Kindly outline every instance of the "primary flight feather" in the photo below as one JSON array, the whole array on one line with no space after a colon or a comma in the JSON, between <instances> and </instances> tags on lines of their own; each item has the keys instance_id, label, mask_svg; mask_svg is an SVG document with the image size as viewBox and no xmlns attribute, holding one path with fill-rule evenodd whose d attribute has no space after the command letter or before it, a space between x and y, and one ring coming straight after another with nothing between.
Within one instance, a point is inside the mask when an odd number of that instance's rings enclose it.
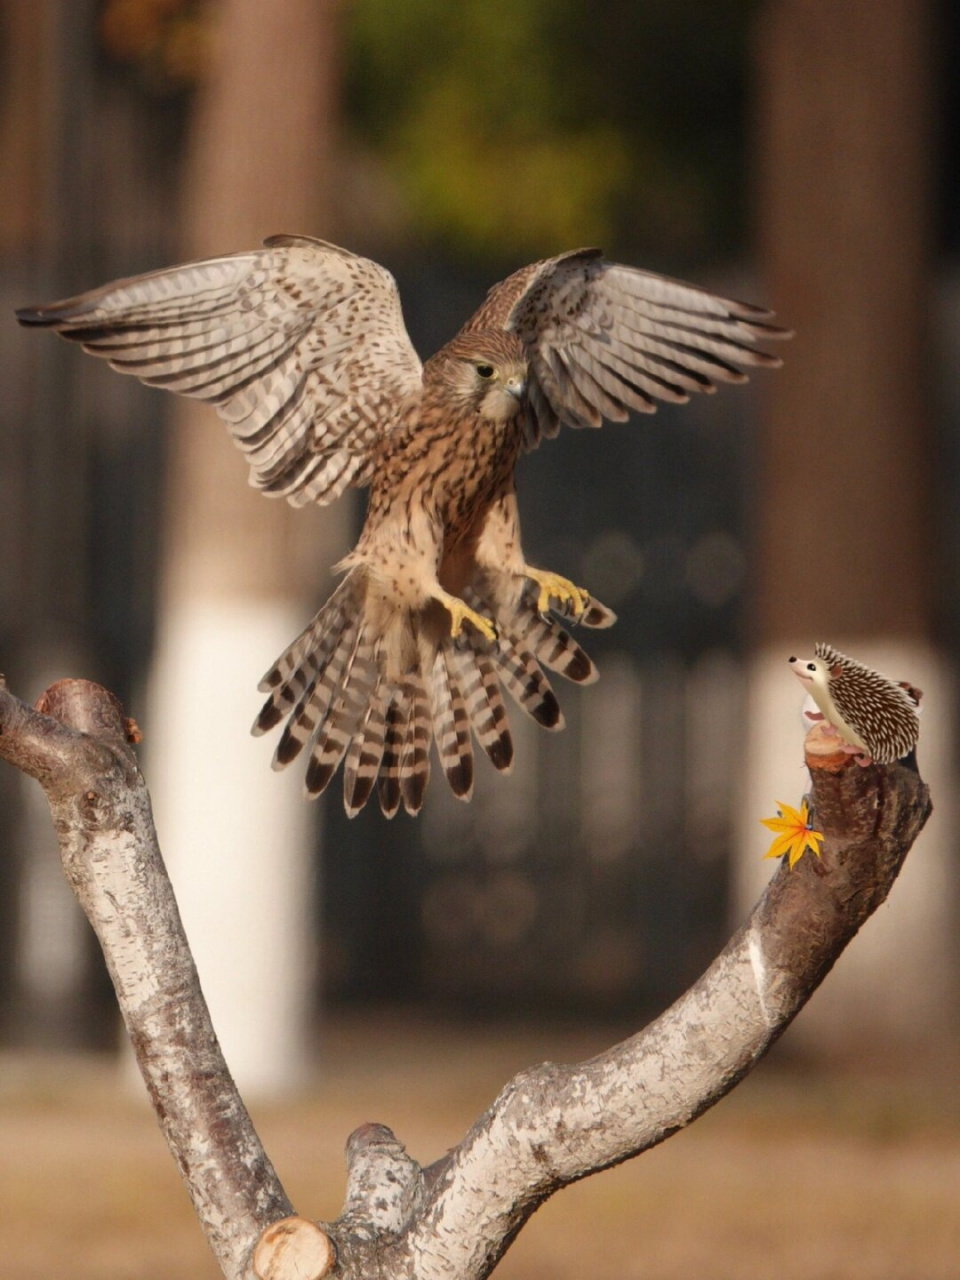
<instances>
[{"instance_id":1,"label":"primary flight feather","mask_svg":"<svg viewBox=\"0 0 960 1280\"><path fill-rule=\"evenodd\" d=\"M259 734L286 720L273 762L279 769L307 749L306 791L320 795L343 762L345 809L355 815L377 788L383 813L420 810L429 774L431 739L453 792L465 800L473 793L473 739L501 771L511 768L513 748L501 689L546 728L562 728L562 713L543 668L582 683L597 677L591 660L550 610L592 628L611 625L613 613L560 575L529 566L522 553L514 480L519 453L567 426L593 427L746 378L744 368L781 364L757 343L788 336L766 310L604 259L596 249L579 250L525 267L497 285L455 338L422 365L405 330L395 279L381 265L324 242L301 236L273 236L263 248L122 280L66 301L16 312L21 323L49 327L146 383L212 402L249 462L251 484L296 505L333 502L348 486L370 486L366 519L357 545L339 567L347 573L321 610L260 682L269 696L253 728Z\"/></svg>"}]
</instances>

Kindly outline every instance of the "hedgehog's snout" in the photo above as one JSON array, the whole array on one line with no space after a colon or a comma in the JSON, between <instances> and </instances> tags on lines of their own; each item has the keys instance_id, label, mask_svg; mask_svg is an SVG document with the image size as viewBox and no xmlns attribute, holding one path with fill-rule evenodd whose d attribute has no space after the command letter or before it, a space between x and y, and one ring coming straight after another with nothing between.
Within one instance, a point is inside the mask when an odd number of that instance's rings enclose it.
<instances>
[{"instance_id":1,"label":"hedgehog's snout","mask_svg":"<svg viewBox=\"0 0 960 1280\"><path fill-rule=\"evenodd\" d=\"M789 661L793 674L806 684L810 684L817 669L815 663L796 656L790 656Z\"/></svg>"}]
</instances>

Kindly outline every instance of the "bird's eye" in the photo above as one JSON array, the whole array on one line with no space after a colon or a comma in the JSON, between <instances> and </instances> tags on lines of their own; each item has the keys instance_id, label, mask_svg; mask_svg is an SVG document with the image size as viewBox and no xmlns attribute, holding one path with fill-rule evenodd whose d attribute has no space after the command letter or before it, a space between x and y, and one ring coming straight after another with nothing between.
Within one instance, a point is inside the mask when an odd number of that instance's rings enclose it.
<instances>
[{"instance_id":1,"label":"bird's eye","mask_svg":"<svg viewBox=\"0 0 960 1280\"><path fill-rule=\"evenodd\" d=\"M494 376L495 370L492 365L485 363L477 363L476 369L480 377L486 380L490 379Z\"/></svg>"},{"instance_id":2,"label":"bird's eye","mask_svg":"<svg viewBox=\"0 0 960 1280\"><path fill-rule=\"evenodd\" d=\"M816 672L816 664L810 661L807 665L807 669L812 672Z\"/></svg>"}]
</instances>

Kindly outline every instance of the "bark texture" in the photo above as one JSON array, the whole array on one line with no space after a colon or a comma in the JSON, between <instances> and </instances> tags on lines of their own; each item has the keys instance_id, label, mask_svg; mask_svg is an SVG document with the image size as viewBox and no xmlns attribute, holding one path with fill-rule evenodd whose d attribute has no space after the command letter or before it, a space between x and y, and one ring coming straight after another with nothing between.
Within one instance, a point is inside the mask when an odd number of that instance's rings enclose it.
<instances>
[{"instance_id":1,"label":"bark texture","mask_svg":"<svg viewBox=\"0 0 960 1280\"><path fill-rule=\"evenodd\" d=\"M0 756L37 779L46 792L58 838L64 873L99 938L135 1054L158 1119L211 1246L226 1277L251 1276L250 1256L264 1226L293 1212L230 1075L214 1032L156 838L149 796L129 742L129 727L114 696L92 682L64 680L49 688L32 709L0 687Z\"/></svg>"},{"instance_id":2,"label":"bark texture","mask_svg":"<svg viewBox=\"0 0 960 1280\"><path fill-rule=\"evenodd\" d=\"M148 795L128 742L129 728L111 694L86 682L66 681L47 691L37 712L0 687L0 756L40 780L50 801L67 876L98 933L148 1090L208 1237L227 1277L316 1280L332 1271L348 1279L483 1280L537 1206L558 1189L653 1147L690 1122L734 1087L782 1033L872 911L886 898L908 851L931 811L929 794L912 761L862 769L817 727L805 743L817 824L827 835L821 859L808 853L791 872L783 863L751 915L696 984L649 1027L591 1060L575 1065L545 1063L516 1075L455 1150L423 1170L385 1125L364 1124L347 1140L348 1184L344 1211L334 1223L313 1224L296 1217L261 1146L217 1046L153 831Z\"/></svg>"}]
</instances>

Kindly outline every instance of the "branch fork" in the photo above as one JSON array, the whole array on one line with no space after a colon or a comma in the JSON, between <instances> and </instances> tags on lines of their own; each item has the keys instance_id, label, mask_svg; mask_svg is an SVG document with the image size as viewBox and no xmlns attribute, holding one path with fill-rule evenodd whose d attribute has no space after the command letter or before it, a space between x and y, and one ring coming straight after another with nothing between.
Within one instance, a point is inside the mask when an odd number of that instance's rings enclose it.
<instances>
[{"instance_id":1,"label":"branch fork","mask_svg":"<svg viewBox=\"0 0 960 1280\"><path fill-rule=\"evenodd\" d=\"M423 1170L386 1125L362 1124L347 1140L347 1193L342 1214L333 1223L314 1223L296 1215L258 1138L218 1047L157 843L148 794L130 745L131 729L113 695L86 681L60 681L32 709L10 694L0 676L0 756L41 782L50 803L66 876L99 937L145 1084L208 1239L228 1280L318 1280L333 1272L347 1280L485 1280L538 1204L567 1184L639 1154L684 1127L735 1086L781 1035L871 912L884 900L931 809L928 791L911 762L861 768L817 725L805 741L817 825L826 835L821 858L807 855L791 870L782 863L752 913L700 979L650 1026L587 1062L573 1065L543 1064L518 1074L454 1150Z\"/></svg>"}]
</instances>

